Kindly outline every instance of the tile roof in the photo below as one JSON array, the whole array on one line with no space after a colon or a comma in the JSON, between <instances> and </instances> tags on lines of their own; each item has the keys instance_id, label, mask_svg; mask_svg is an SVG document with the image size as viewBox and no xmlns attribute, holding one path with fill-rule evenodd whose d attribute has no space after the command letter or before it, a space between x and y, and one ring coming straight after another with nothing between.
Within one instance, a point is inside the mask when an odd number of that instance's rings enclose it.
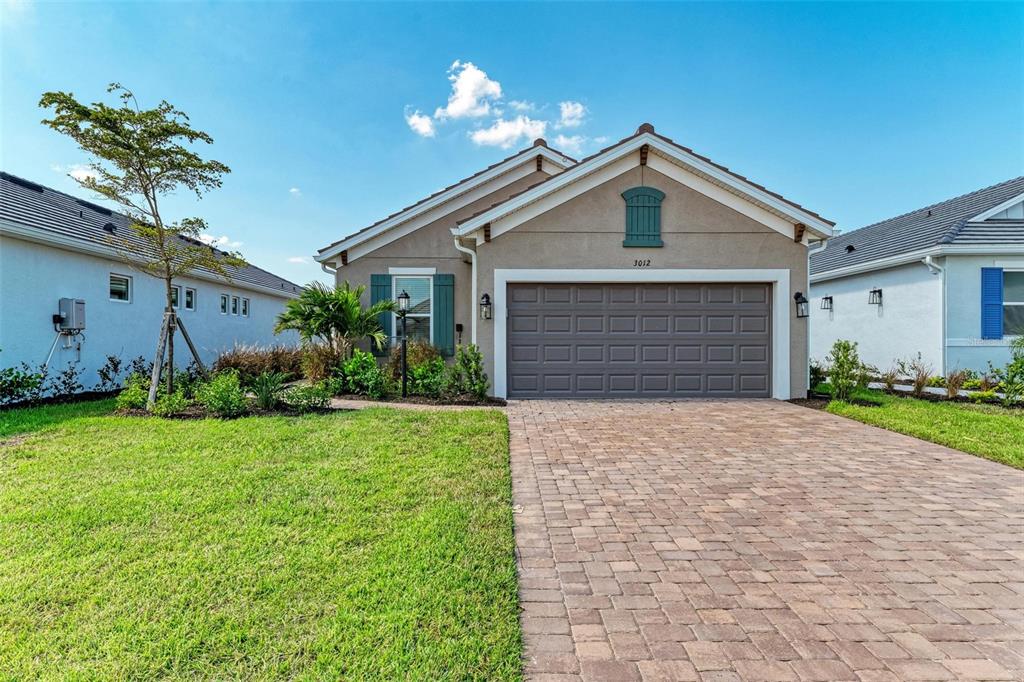
<instances>
[{"instance_id":1,"label":"tile roof","mask_svg":"<svg viewBox=\"0 0 1024 682\"><path fill-rule=\"evenodd\" d=\"M131 228L132 221L126 216L96 204L4 172L0 172L0 219L39 230L55 237L82 241L83 246L91 245L110 248L110 232L103 228L109 224L118 238L123 237L142 252L147 246ZM256 286L268 293L279 293L284 296L290 296L302 290L300 286L253 265L247 264L239 268L227 268L233 284ZM206 270L207 275L218 277L215 273ZM211 247L216 253L223 253Z\"/></svg>"},{"instance_id":2,"label":"tile roof","mask_svg":"<svg viewBox=\"0 0 1024 682\"><path fill-rule=\"evenodd\" d=\"M1024 222L1015 220L987 221L980 223L968 223L970 219L1019 195L1024 194L1024 176L1023 176L919 209L831 238L824 250L811 255L810 270L812 275L940 245L953 244L991 244L1024 243Z\"/></svg>"}]
</instances>

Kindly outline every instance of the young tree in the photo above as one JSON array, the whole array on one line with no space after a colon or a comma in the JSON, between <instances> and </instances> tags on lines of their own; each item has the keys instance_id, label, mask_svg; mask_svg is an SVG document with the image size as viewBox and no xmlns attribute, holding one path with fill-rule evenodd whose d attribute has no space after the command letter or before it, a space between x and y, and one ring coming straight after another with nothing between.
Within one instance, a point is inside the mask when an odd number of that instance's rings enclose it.
<instances>
[{"instance_id":1,"label":"young tree","mask_svg":"<svg viewBox=\"0 0 1024 682\"><path fill-rule=\"evenodd\" d=\"M388 340L378 320L378 315L394 310L394 301L382 300L367 308L363 308L360 299L366 288L363 284L352 288L346 280L341 286L330 287L319 282L310 283L298 297L287 302L285 310L278 316L274 333L295 329L305 343L320 340L347 358L356 342L368 338L377 348L383 348Z\"/></svg>"},{"instance_id":2,"label":"young tree","mask_svg":"<svg viewBox=\"0 0 1024 682\"><path fill-rule=\"evenodd\" d=\"M173 392L174 332L180 329L200 368L202 364L172 306L173 280L200 269L214 273L230 282L229 269L245 265L238 253L218 251L199 240L207 227L204 219L192 217L173 222L166 221L161 213L160 199L182 187L200 198L207 192L221 186L223 175L231 171L226 165L214 160L205 160L186 146L199 142L212 144L211 136L192 127L186 114L165 101L151 109L141 109L132 92L114 82L106 91L117 94L120 104L113 107L103 103L82 104L70 92L47 92L40 98L40 107L53 110L53 117L41 123L74 140L90 157L91 174L76 181L82 186L117 204L133 221L131 235L113 235L107 240L132 267L164 281L166 301L164 318L158 342L149 396L150 407L154 402L167 349L167 391Z\"/></svg>"}]
</instances>

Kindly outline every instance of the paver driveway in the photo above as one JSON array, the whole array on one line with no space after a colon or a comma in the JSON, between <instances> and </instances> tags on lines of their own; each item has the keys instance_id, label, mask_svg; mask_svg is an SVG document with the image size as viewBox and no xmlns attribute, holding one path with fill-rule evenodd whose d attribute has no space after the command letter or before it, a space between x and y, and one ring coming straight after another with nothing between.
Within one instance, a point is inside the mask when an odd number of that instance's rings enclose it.
<instances>
[{"instance_id":1,"label":"paver driveway","mask_svg":"<svg viewBox=\"0 0 1024 682\"><path fill-rule=\"evenodd\" d=\"M510 403L511 452L527 677L531 679L877 680L1024 679L1024 472L935 445L801 407L773 401L605 402L522 401Z\"/></svg>"}]
</instances>

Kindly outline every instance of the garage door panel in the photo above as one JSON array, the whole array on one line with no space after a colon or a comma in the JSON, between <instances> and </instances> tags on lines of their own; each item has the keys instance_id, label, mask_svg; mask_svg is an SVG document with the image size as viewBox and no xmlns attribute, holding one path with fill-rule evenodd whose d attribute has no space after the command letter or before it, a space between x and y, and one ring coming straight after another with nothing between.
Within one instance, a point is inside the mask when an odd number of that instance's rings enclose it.
<instances>
[{"instance_id":1,"label":"garage door panel","mask_svg":"<svg viewBox=\"0 0 1024 682\"><path fill-rule=\"evenodd\" d=\"M671 396L766 397L770 394L770 293L766 284L678 284L554 285L508 285L508 384L510 397L667 397Z\"/></svg>"}]
</instances>

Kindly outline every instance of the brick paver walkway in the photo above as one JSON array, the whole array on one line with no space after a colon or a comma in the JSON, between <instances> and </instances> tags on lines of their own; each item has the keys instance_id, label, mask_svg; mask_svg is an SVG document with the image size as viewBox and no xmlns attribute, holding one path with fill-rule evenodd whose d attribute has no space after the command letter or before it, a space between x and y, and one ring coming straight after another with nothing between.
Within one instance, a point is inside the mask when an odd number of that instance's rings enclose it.
<instances>
[{"instance_id":1,"label":"brick paver walkway","mask_svg":"<svg viewBox=\"0 0 1024 682\"><path fill-rule=\"evenodd\" d=\"M527 678L539 680L1024 680L1024 472L810 409L773 401L609 402L522 401L508 406Z\"/></svg>"}]
</instances>

